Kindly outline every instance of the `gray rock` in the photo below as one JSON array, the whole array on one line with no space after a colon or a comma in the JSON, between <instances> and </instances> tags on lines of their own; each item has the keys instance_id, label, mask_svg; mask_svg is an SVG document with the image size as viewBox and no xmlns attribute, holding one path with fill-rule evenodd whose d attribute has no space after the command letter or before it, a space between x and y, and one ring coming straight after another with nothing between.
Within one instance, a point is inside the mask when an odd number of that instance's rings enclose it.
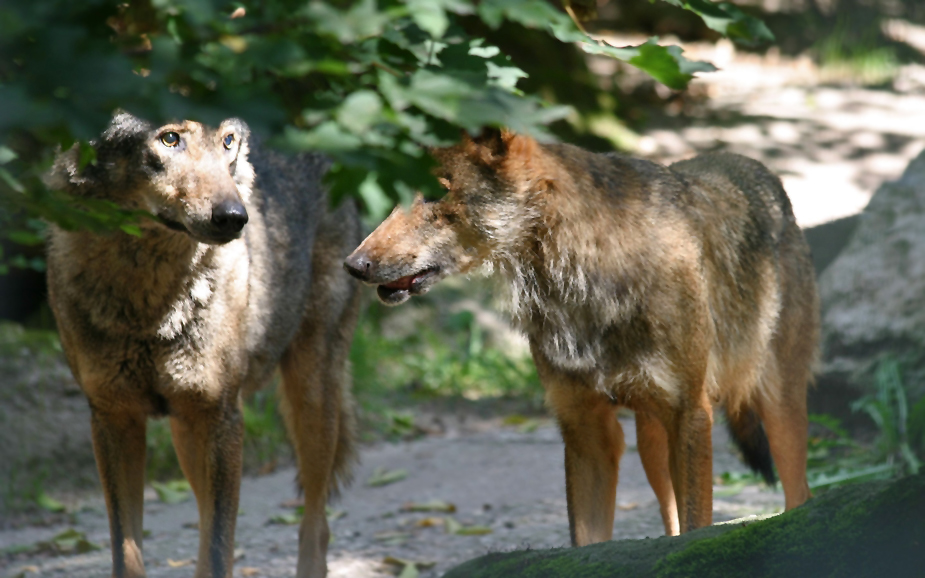
<instances>
[{"instance_id":1,"label":"gray rock","mask_svg":"<svg viewBox=\"0 0 925 578\"><path fill-rule=\"evenodd\" d=\"M859 219L857 227L846 246L820 276L819 287L822 309L822 355L818 388L811 396L811 410L845 415L849 401L875 389L874 371L882 359L891 355L901 363L908 397L913 401L925 396L925 152L912 161L901 178L880 187Z\"/></svg>"}]
</instances>

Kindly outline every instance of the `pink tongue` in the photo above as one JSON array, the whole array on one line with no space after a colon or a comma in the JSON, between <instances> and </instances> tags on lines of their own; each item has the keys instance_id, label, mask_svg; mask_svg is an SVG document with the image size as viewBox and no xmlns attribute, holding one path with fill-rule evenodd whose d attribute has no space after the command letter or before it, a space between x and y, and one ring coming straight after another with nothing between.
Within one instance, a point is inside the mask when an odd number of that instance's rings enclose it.
<instances>
[{"instance_id":1,"label":"pink tongue","mask_svg":"<svg viewBox=\"0 0 925 578\"><path fill-rule=\"evenodd\" d=\"M391 289L404 290L410 290L412 282L416 276L412 275L410 276L406 276L384 285L384 287Z\"/></svg>"}]
</instances>

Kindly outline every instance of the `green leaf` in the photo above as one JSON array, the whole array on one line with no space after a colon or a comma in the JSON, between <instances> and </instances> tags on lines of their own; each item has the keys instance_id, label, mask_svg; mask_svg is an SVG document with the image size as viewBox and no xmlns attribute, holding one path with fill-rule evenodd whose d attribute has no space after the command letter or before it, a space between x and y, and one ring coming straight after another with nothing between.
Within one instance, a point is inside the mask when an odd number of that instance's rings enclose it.
<instances>
[{"instance_id":1,"label":"green leaf","mask_svg":"<svg viewBox=\"0 0 925 578\"><path fill-rule=\"evenodd\" d=\"M314 150L330 152L353 150L359 148L362 144L362 140L358 137L343 130L338 123L330 120L308 131L287 126L283 135L283 144L297 150Z\"/></svg>"},{"instance_id":2,"label":"green leaf","mask_svg":"<svg viewBox=\"0 0 925 578\"><path fill-rule=\"evenodd\" d=\"M362 134L371 125L380 119L382 111L382 101L378 94L369 90L360 90L350 94L337 111L337 119L340 124L355 134Z\"/></svg>"},{"instance_id":3,"label":"green leaf","mask_svg":"<svg viewBox=\"0 0 925 578\"><path fill-rule=\"evenodd\" d=\"M61 502L51 497L46 492L42 492L36 497L36 502L43 510L54 513L63 512L67 509Z\"/></svg>"},{"instance_id":4,"label":"green leaf","mask_svg":"<svg viewBox=\"0 0 925 578\"><path fill-rule=\"evenodd\" d=\"M125 223L120 225L119 228L124 232L130 235L141 238L142 232L138 225Z\"/></svg>"},{"instance_id":5,"label":"green leaf","mask_svg":"<svg viewBox=\"0 0 925 578\"><path fill-rule=\"evenodd\" d=\"M176 480L166 483L156 482L152 482L152 486L157 494L159 500L167 504L176 504L186 501L190 496L191 489L189 483L185 480Z\"/></svg>"},{"instance_id":6,"label":"green leaf","mask_svg":"<svg viewBox=\"0 0 925 578\"><path fill-rule=\"evenodd\" d=\"M78 170L83 170L88 164L96 164L97 152L95 148L87 142L81 141L79 144L79 151Z\"/></svg>"},{"instance_id":7,"label":"green leaf","mask_svg":"<svg viewBox=\"0 0 925 578\"><path fill-rule=\"evenodd\" d=\"M408 474L407 470L403 469L389 469L380 467L375 470L372 475L367 481L368 486L376 487L388 485L402 480L406 478Z\"/></svg>"},{"instance_id":8,"label":"green leaf","mask_svg":"<svg viewBox=\"0 0 925 578\"><path fill-rule=\"evenodd\" d=\"M6 164L11 161L19 157L14 151L9 148L4 146L0 146L0 165Z\"/></svg>"},{"instance_id":9,"label":"green leaf","mask_svg":"<svg viewBox=\"0 0 925 578\"><path fill-rule=\"evenodd\" d=\"M87 553L93 551L98 551L102 549L99 545L89 541L86 537L85 534L74 529L68 529L58 534L48 541L39 543L39 549L53 552L59 554Z\"/></svg>"},{"instance_id":10,"label":"green leaf","mask_svg":"<svg viewBox=\"0 0 925 578\"><path fill-rule=\"evenodd\" d=\"M6 169L0 168L0 180L4 181L10 188L19 193L25 193L26 189L18 180L9 173Z\"/></svg>"},{"instance_id":11,"label":"green leaf","mask_svg":"<svg viewBox=\"0 0 925 578\"><path fill-rule=\"evenodd\" d=\"M22 230L13 230L6 233L7 238L16 243L21 245L32 246L41 245L44 241L44 237L32 231Z\"/></svg>"},{"instance_id":12,"label":"green leaf","mask_svg":"<svg viewBox=\"0 0 925 578\"><path fill-rule=\"evenodd\" d=\"M284 513L272 516L268 521L269 524L286 525L294 525L298 524L301 520L301 515L297 513Z\"/></svg>"},{"instance_id":13,"label":"green leaf","mask_svg":"<svg viewBox=\"0 0 925 578\"><path fill-rule=\"evenodd\" d=\"M441 2L437 0L407 0L407 5L411 16L415 23L423 30L430 34L432 38L438 39L442 37L446 31L449 25L449 19Z\"/></svg>"},{"instance_id":14,"label":"green leaf","mask_svg":"<svg viewBox=\"0 0 925 578\"><path fill-rule=\"evenodd\" d=\"M346 11L341 11L322 2L317 1L311 2L305 10L305 14L316 21L318 25L316 29L319 33L335 36L342 43L347 44L355 42L360 39L377 36L381 34L386 23L391 19L387 13L378 10L375 0L361 0Z\"/></svg>"},{"instance_id":15,"label":"green leaf","mask_svg":"<svg viewBox=\"0 0 925 578\"><path fill-rule=\"evenodd\" d=\"M657 38L651 38L643 45L619 48L611 46L605 43L597 44L583 44L582 47L587 53L608 55L626 62L646 72L660 82L671 88L678 90L683 90L696 72L710 72L716 70L715 66L706 62L687 60L682 54L683 50L677 46L661 46L657 44Z\"/></svg>"},{"instance_id":16,"label":"green leaf","mask_svg":"<svg viewBox=\"0 0 925 578\"><path fill-rule=\"evenodd\" d=\"M707 0L662 0L670 4L693 12L699 15L708 27L732 39L744 44L753 45L765 42L772 42L776 39L773 34L761 20L747 15L734 5L727 3L714 3Z\"/></svg>"}]
</instances>

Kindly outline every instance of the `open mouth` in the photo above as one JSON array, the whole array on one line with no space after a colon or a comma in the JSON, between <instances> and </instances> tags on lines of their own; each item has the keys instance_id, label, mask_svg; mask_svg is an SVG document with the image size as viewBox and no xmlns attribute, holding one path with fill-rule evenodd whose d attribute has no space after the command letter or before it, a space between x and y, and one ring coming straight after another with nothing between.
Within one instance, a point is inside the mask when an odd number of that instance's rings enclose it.
<instances>
[{"instance_id":1,"label":"open mouth","mask_svg":"<svg viewBox=\"0 0 925 578\"><path fill-rule=\"evenodd\" d=\"M423 293L429 286L428 282L437 276L438 269L434 267L409 276L402 277L388 283L378 285L377 290L378 297L385 303L390 304L397 304L403 302L412 295Z\"/></svg>"}]
</instances>

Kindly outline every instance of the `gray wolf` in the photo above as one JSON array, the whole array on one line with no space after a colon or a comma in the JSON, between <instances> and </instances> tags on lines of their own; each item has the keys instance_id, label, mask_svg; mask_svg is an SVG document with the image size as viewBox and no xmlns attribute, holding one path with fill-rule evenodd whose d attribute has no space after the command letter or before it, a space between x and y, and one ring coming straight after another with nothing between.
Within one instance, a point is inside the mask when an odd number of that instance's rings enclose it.
<instances>
[{"instance_id":1,"label":"gray wolf","mask_svg":"<svg viewBox=\"0 0 925 578\"><path fill-rule=\"evenodd\" d=\"M143 577L142 528L146 420L153 416L169 416L173 441L182 468L192 487L200 514L200 540L196 577L230 578L242 464L242 396L268 383L279 366L282 377L282 409L298 462L306 509L300 530L298 577L324 577L329 531L324 511L328 497L347 476L354 456L354 414L346 360L359 309L358 292L340 264L361 237L356 210L350 204L327 216L325 195L320 180L328 166L322 157L306 155L292 158L255 146L245 122L227 119L216 130L190 121L156 127L127 114L118 114L95 146L97 162L78 171L78 149L61 153L49 175L49 184L80 199L103 199L126 209L147 211L157 217L143 222L140 238L123 232L100 234L51 227L47 262L49 294L67 360L91 407L94 450L110 519L114 577Z\"/></svg>"},{"instance_id":2,"label":"gray wolf","mask_svg":"<svg viewBox=\"0 0 925 578\"><path fill-rule=\"evenodd\" d=\"M776 463L789 510L811 497L805 476L807 429L806 392L818 342L819 308L810 253L779 180L757 161L731 154L707 154L668 167L618 154L596 154L565 144L543 145L526 136L491 129L456 146L432 151L440 166L436 173L448 192L438 202L417 199L409 209L398 208L344 261L349 273L374 286L381 301L394 305L427 291L448 274L491 271L507 295L513 324L526 334L551 409L557 418L564 441L567 500L572 543L581 545L608 540L612 535L618 465L625 443L613 409L622 405L635 411L639 455L658 499L666 533L673 535L712 523L712 445L713 403L721 405L747 462L772 482Z\"/></svg>"}]
</instances>

